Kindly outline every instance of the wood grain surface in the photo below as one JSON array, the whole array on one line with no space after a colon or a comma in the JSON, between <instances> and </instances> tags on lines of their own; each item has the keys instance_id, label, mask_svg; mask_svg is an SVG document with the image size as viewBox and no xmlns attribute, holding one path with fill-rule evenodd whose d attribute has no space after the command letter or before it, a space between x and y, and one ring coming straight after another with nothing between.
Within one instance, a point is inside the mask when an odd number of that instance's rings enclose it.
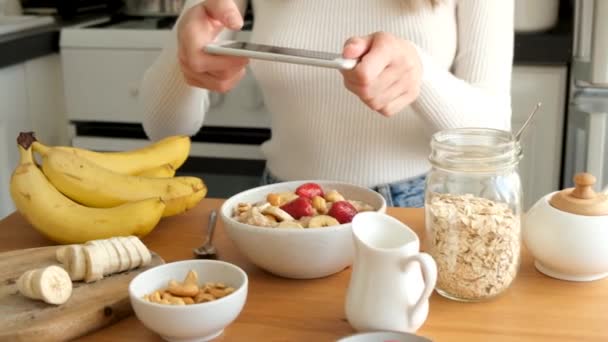
<instances>
[{"instance_id":1,"label":"wood grain surface","mask_svg":"<svg viewBox=\"0 0 608 342\"><path fill-rule=\"evenodd\" d=\"M528 253L524 249L520 273L514 284L507 292L491 301L471 304L452 301L435 294L431 297L429 318L417 333L437 341L510 341L608 341L608 279L586 283L567 282L550 278L536 271ZM218 341L333 341L354 332L346 320L344 312L344 298L350 275L349 269L327 278L301 281L278 278L259 269L246 260L234 247L225 234L220 221L214 238L220 259L239 265L247 272L250 280L248 300L242 312L235 322L228 327ZM203 242L209 211L220 207L222 200L206 198L194 209L182 215L165 219L144 241L149 248L158 253L167 262L192 258L192 249ZM36 232L16 213L0 222L0 251L48 245L52 244ZM79 339L81 341L161 341L159 337L144 327L133 315L108 327ZM388 208L388 213L406 223L420 235L423 231L423 209Z\"/></svg>"},{"instance_id":2,"label":"wood grain surface","mask_svg":"<svg viewBox=\"0 0 608 342\"><path fill-rule=\"evenodd\" d=\"M0 341L58 341L72 339L92 332L132 315L132 310L128 294L128 286L131 280L138 274L152 267L162 264L163 260L158 255L154 254L150 265L145 267L104 277L102 280L93 283L73 282L73 289L72 294L67 302L61 305L51 305L39 300L34 300L23 296L17 291L16 281L21 274L29 270L56 264L55 254L56 246L17 250L9 252L0 253Z\"/></svg>"}]
</instances>

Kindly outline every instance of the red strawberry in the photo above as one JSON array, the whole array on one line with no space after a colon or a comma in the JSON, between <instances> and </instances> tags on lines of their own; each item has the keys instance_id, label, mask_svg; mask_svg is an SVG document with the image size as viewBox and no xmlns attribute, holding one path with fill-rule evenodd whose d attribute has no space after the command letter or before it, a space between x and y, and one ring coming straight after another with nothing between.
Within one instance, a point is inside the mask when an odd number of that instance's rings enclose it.
<instances>
[{"instance_id":1,"label":"red strawberry","mask_svg":"<svg viewBox=\"0 0 608 342\"><path fill-rule=\"evenodd\" d=\"M305 197L299 197L287 203L280 207L282 209L289 214L295 219L299 219L304 216L314 216L314 210L312 206L312 203L310 199Z\"/></svg>"},{"instance_id":2,"label":"red strawberry","mask_svg":"<svg viewBox=\"0 0 608 342\"><path fill-rule=\"evenodd\" d=\"M327 215L334 217L340 224L350 223L357 212L356 208L350 203L346 201L339 201L334 203L333 203Z\"/></svg>"},{"instance_id":3,"label":"red strawberry","mask_svg":"<svg viewBox=\"0 0 608 342\"><path fill-rule=\"evenodd\" d=\"M307 183L300 185L295 191L296 194L302 197L305 197L311 199L316 196L324 197L323 196L323 191L319 184L313 183Z\"/></svg>"}]
</instances>

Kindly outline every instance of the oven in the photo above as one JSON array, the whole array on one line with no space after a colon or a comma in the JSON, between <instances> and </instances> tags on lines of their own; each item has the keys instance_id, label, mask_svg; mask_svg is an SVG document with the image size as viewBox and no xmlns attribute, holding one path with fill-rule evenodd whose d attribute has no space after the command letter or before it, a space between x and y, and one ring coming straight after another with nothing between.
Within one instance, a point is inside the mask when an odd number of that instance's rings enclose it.
<instances>
[{"instance_id":1,"label":"oven","mask_svg":"<svg viewBox=\"0 0 608 342\"><path fill-rule=\"evenodd\" d=\"M60 43L68 124L72 145L99 151L118 151L136 148L149 143L142 127L142 107L138 104L139 84L145 71L159 54L176 18L148 17L132 17L119 15L98 19L87 24L62 29ZM193 137L190 158L177 173L181 175L197 175L204 179L209 189L208 197L226 197L259 184L265 163L260 145L270 138L270 116L265 108L260 90L250 71L234 90L225 94L211 93L210 98L211 105L201 130ZM235 39L247 40L251 32L247 28L236 35ZM251 27L251 21L246 19L247 27Z\"/></svg>"}]
</instances>

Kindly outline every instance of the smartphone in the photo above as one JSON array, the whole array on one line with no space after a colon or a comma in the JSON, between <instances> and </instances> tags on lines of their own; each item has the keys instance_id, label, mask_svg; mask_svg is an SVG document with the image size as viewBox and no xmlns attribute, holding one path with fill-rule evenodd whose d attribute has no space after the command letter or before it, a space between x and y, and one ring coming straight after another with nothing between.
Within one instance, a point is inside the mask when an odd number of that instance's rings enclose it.
<instances>
[{"instance_id":1,"label":"smartphone","mask_svg":"<svg viewBox=\"0 0 608 342\"><path fill-rule=\"evenodd\" d=\"M208 44L204 49L207 53L217 55L225 55L246 57L257 59L273 61L307 65L345 70L353 69L359 60L353 59L345 59L339 54L326 52L306 50L265 45L236 41L221 41Z\"/></svg>"}]
</instances>

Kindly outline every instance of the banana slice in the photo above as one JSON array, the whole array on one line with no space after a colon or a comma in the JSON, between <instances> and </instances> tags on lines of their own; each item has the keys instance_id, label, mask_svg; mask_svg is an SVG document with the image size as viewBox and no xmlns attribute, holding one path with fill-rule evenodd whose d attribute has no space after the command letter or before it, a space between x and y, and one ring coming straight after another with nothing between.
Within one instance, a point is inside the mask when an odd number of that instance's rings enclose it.
<instances>
[{"instance_id":1,"label":"banana slice","mask_svg":"<svg viewBox=\"0 0 608 342\"><path fill-rule=\"evenodd\" d=\"M57 305L65 303L71 295L72 291L72 282L67 272L63 268L53 265L45 268L36 270L33 274L32 283L32 288L35 296L41 299L47 303Z\"/></svg>"},{"instance_id":2,"label":"banana slice","mask_svg":"<svg viewBox=\"0 0 608 342\"><path fill-rule=\"evenodd\" d=\"M110 268L110 252L106 247L106 245L101 241L103 240L93 240L86 242L85 246L86 245L93 245L99 247L106 255L106 261L105 266L103 272L104 275L109 274Z\"/></svg>"},{"instance_id":3,"label":"banana slice","mask_svg":"<svg viewBox=\"0 0 608 342\"><path fill-rule=\"evenodd\" d=\"M128 253L125 247L120 242L117 238L110 238L109 240L117 252L119 261L119 265L118 270L117 272L121 272L127 270L130 265L130 261Z\"/></svg>"},{"instance_id":4,"label":"banana slice","mask_svg":"<svg viewBox=\"0 0 608 342\"><path fill-rule=\"evenodd\" d=\"M119 271L120 265L120 261L118 252L110 241L110 240L105 239L107 240L101 240L101 241L104 245L109 253L108 269L106 273L107 275L116 273Z\"/></svg>"},{"instance_id":5,"label":"banana slice","mask_svg":"<svg viewBox=\"0 0 608 342\"><path fill-rule=\"evenodd\" d=\"M142 260L141 265L142 266L147 266L151 261L151 254L149 250L145 245L138 237L134 236L130 236L128 237L131 241L136 247L139 254Z\"/></svg>"},{"instance_id":6,"label":"banana slice","mask_svg":"<svg viewBox=\"0 0 608 342\"><path fill-rule=\"evenodd\" d=\"M85 283L93 282L99 280L103 278L103 274L106 267L107 261L107 256L104 249L102 247L95 245L85 245L83 248L86 260L86 268Z\"/></svg>"},{"instance_id":7,"label":"banana slice","mask_svg":"<svg viewBox=\"0 0 608 342\"><path fill-rule=\"evenodd\" d=\"M57 261L63 264L67 263L66 262L66 252L69 245L67 246L62 246L56 249L56 253L55 254Z\"/></svg>"},{"instance_id":8,"label":"banana slice","mask_svg":"<svg viewBox=\"0 0 608 342\"><path fill-rule=\"evenodd\" d=\"M17 287L19 291L23 296L34 299L40 299L36 296L35 296L32 288L32 284L33 284L32 280L34 273L35 270L29 270L22 274L19 278L17 282Z\"/></svg>"},{"instance_id":9,"label":"banana slice","mask_svg":"<svg viewBox=\"0 0 608 342\"><path fill-rule=\"evenodd\" d=\"M72 281L79 281L84 279L86 275L87 266L86 259L82 245L71 245L67 247L65 254L65 267L69 274Z\"/></svg>"},{"instance_id":10,"label":"banana slice","mask_svg":"<svg viewBox=\"0 0 608 342\"><path fill-rule=\"evenodd\" d=\"M136 268L140 265L142 260L138 252L136 247L128 238L124 237L120 237L118 238L120 242L123 246L124 246L128 253L130 262L129 267L128 269L131 270Z\"/></svg>"}]
</instances>

